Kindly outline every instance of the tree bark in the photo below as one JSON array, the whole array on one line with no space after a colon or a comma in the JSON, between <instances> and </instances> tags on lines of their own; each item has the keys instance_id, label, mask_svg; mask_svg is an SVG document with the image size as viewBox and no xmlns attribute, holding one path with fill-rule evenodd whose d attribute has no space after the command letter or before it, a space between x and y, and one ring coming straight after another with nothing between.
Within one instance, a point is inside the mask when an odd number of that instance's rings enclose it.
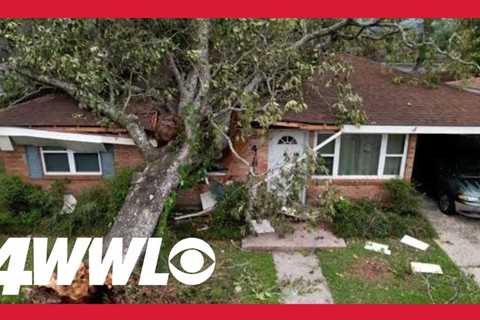
<instances>
[{"instance_id":1,"label":"tree bark","mask_svg":"<svg viewBox=\"0 0 480 320\"><path fill-rule=\"evenodd\" d=\"M176 152L167 152L162 156L154 160L148 161L144 170L136 176L129 191L128 195L110 231L105 238L105 249L113 237L120 237L124 239L124 255L132 238L137 237L149 237L153 234L164 208L165 200L169 195L177 186L179 182L178 170L180 166L189 163L190 153L190 146L186 143Z\"/></svg>"}]
</instances>

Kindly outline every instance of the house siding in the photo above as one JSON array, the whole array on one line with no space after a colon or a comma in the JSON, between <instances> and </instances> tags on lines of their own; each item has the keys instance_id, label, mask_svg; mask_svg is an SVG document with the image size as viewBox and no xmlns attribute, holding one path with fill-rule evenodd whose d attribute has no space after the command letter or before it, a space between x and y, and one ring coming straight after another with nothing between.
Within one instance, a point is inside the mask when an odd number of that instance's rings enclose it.
<instances>
[{"instance_id":1,"label":"house siding","mask_svg":"<svg viewBox=\"0 0 480 320\"><path fill-rule=\"evenodd\" d=\"M10 152L0 152L0 161L2 161L7 173L21 177L24 181L47 188L55 179L65 178L69 181L66 191L77 195L82 189L91 187L103 183L104 179L98 176L64 176L33 178L29 177L28 166L24 146L15 146L15 150ZM363 180L355 179L332 179L331 184L345 196L354 199L366 198L375 199L381 199L383 195L383 186L384 180L378 179L367 179ZM254 145L256 148L256 171L258 175L267 172L268 166L269 143L266 135L258 133L244 142L235 142L235 148L240 155L252 165L255 158ZM136 167L144 164L144 159L139 149L134 146L114 145L114 164L116 170L127 167ZM230 180L237 181L243 181L248 175L248 167L229 152L222 161L227 171L224 176L210 176L209 179L224 183ZM182 208L198 209L201 207L200 194L208 190L208 185L203 184L187 190L178 190L177 195L177 207ZM417 136L410 134L405 165L404 179L410 181L412 175ZM312 179L306 188L307 204L315 204L320 194L325 188L325 180ZM308 144L313 147L315 131L309 131Z\"/></svg>"},{"instance_id":2,"label":"house siding","mask_svg":"<svg viewBox=\"0 0 480 320\"><path fill-rule=\"evenodd\" d=\"M102 184L105 179L101 176L73 176L69 175L63 176L42 176L38 178L33 178L29 176L29 172L25 150L25 146L21 145L16 145L14 151L0 151L0 158L7 174L18 176L24 181L40 186L43 188L48 188L55 180L62 179L67 179L66 192L75 194L79 194L84 188L90 188L94 186ZM119 170L122 168L140 166L144 161L141 152L134 146L115 145L113 150L114 152L114 157L115 169Z\"/></svg>"}]
</instances>

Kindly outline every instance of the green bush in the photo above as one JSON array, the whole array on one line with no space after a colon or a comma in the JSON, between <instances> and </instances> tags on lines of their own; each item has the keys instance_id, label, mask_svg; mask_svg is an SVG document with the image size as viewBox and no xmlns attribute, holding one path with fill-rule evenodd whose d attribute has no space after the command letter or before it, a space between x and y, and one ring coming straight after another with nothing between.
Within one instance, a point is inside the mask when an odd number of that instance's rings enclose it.
<instances>
[{"instance_id":1,"label":"green bush","mask_svg":"<svg viewBox=\"0 0 480 320\"><path fill-rule=\"evenodd\" d=\"M53 215L61 209L63 202L64 182L60 181L55 181L49 190L44 190L39 187L23 182L19 177L0 174L0 228L1 232L9 234L24 233L32 233L40 228L42 219Z\"/></svg>"},{"instance_id":2,"label":"green bush","mask_svg":"<svg viewBox=\"0 0 480 320\"><path fill-rule=\"evenodd\" d=\"M244 221L248 195L248 191L242 183L238 182L233 182L224 186L226 187L221 191L214 192L217 202L217 204L212 214L214 225L222 226L231 225L237 225Z\"/></svg>"},{"instance_id":3,"label":"green bush","mask_svg":"<svg viewBox=\"0 0 480 320\"><path fill-rule=\"evenodd\" d=\"M72 236L101 236L106 234L110 228L128 193L130 186L132 176L135 170L129 169L123 169L115 176L107 180L105 184L89 189L83 190L77 198L77 204L74 211L68 214L57 214L51 219L50 224L52 230L57 234Z\"/></svg>"},{"instance_id":4,"label":"green bush","mask_svg":"<svg viewBox=\"0 0 480 320\"><path fill-rule=\"evenodd\" d=\"M121 170L114 176L107 181L107 187L110 191L111 197L111 207L112 205L111 211L118 212L122 206L128 193L132 178L135 170L130 168L126 168Z\"/></svg>"},{"instance_id":5,"label":"green bush","mask_svg":"<svg viewBox=\"0 0 480 320\"><path fill-rule=\"evenodd\" d=\"M435 237L435 232L429 223L421 215L404 215L391 211L385 211L381 209L381 206L371 201L363 200L356 202L351 202L347 200L340 200L336 205L336 213L333 219L334 232L340 236L346 238L352 238L375 239L382 238L401 237L406 234L416 237L427 239Z\"/></svg>"},{"instance_id":6,"label":"green bush","mask_svg":"<svg viewBox=\"0 0 480 320\"><path fill-rule=\"evenodd\" d=\"M422 198L420 193L414 188L413 184L404 180L398 179L393 179L385 182L384 187L387 193L386 198L384 205L385 210L394 212L401 215L413 215L417 214L421 205Z\"/></svg>"},{"instance_id":7,"label":"green bush","mask_svg":"<svg viewBox=\"0 0 480 320\"><path fill-rule=\"evenodd\" d=\"M208 232L213 238L222 239L240 239L244 232L243 228L245 221L245 213L247 209L248 201L248 191L243 183L239 182L232 182L224 186L224 188L212 188L217 201L214 211L212 213L212 223Z\"/></svg>"}]
</instances>

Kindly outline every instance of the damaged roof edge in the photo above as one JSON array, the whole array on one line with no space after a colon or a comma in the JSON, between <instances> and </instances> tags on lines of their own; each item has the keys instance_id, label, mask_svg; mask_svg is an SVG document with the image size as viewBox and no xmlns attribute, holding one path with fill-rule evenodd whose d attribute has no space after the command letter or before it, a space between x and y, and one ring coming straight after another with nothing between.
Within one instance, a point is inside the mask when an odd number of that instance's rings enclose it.
<instances>
[{"instance_id":1,"label":"damaged roof edge","mask_svg":"<svg viewBox=\"0 0 480 320\"><path fill-rule=\"evenodd\" d=\"M0 137L29 137L76 142L83 142L103 144L133 145L135 145L134 141L130 138L126 137L121 137L109 135L88 134L74 133L62 132L46 130L30 129L18 127L0 127Z\"/></svg>"},{"instance_id":2,"label":"damaged roof edge","mask_svg":"<svg viewBox=\"0 0 480 320\"><path fill-rule=\"evenodd\" d=\"M343 125L343 133L375 133L380 134L384 133L399 134L480 134L480 126L404 126L394 125L390 126L386 125L363 125L359 126L353 125Z\"/></svg>"}]
</instances>

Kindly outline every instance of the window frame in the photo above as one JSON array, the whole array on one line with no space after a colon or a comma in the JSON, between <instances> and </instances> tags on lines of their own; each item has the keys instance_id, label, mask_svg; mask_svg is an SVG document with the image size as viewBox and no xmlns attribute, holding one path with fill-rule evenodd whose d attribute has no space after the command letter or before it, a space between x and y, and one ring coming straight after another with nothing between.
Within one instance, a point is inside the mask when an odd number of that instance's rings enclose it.
<instances>
[{"instance_id":1,"label":"window frame","mask_svg":"<svg viewBox=\"0 0 480 320\"><path fill-rule=\"evenodd\" d=\"M410 134L401 134L405 136L403 150L403 154L387 154L387 148L388 138L390 134L368 133L369 134L381 135L381 141L378 166L376 175L338 175L340 156L341 141L342 135L341 135L335 139L333 165L333 175L313 175L312 178L317 179L335 179L352 180L357 179L372 180L402 178L404 177L408 148L409 138ZM387 157L401 157L400 171L398 175L384 175L385 161ZM318 134L325 134L325 132L315 131L314 142L314 146L318 146ZM367 135L367 133L347 133L350 134L360 134ZM319 155L323 157L323 154Z\"/></svg>"},{"instance_id":2,"label":"window frame","mask_svg":"<svg viewBox=\"0 0 480 320\"><path fill-rule=\"evenodd\" d=\"M101 161L100 152L77 152L73 150L69 149L59 150L46 150L42 147L40 147L40 152L43 172L45 176L67 176L65 175L74 176L99 176L103 175L102 165ZM47 168L44 154L67 154L68 165L69 167L69 171L61 172L51 172L47 171ZM99 167L99 171L88 172L84 171L77 171L75 161L75 154L86 154L96 154L98 162Z\"/></svg>"}]
</instances>

